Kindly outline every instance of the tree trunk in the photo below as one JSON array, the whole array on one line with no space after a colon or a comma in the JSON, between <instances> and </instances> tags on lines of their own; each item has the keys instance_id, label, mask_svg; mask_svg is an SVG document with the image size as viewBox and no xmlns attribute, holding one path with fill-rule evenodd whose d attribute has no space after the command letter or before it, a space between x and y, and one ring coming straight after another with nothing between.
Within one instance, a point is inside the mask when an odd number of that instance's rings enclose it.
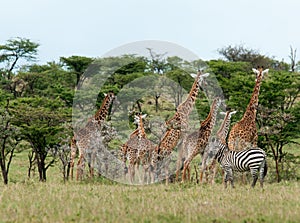
<instances>
[{"instance_id":1,"label":"tree trunk","mask_svg":"<svg viewBox=\"0 0 300 223\"><path fill-rule=\"evenodd\" d=\"M4 184L7 185L8 183L8 173L6 169L5 158L3 155L4 155L4 152L3 147L0 155L0 162L2 175Z\"/></svg>"},{"instance_id":2,"label":"tree trunk","mask_svg":"<svg viewBox=\"0 0 300 223\"><path fill-rule=\"evenodd\" d=\"M46 173L45 158L47 157L42 154L37 154L37 163L39 175L39 179L41 182L45 182L46 180Z\"/></svg>"},{"instance_id":3,"label":"tree trunk","mask_svg":"<svg viewBox=\"0 0 300 223\"><path fill-rule=\"evenodd\" d=\"M3 169L1 164L2 175L4 184L7 185L8 183L8 173L4 167Z\"/></svg>"},{"instance_id":4,"label":"tree trunk","mask_svg":"<svg viewBox=\"0 0 300 223\"><path fill-rule=\"evenodd\" d=\"M7 137L5 136L4 136L1 148L0 161L1 170L4 184L7 185L8 183L8 173L6 169L5 154L5 146Z\"/></svg>"},{"instance_id":5,"label":"tree trunk","mask_svg":"<svg viewBox=\"0 0 300 223\"><path fill-rule=\"evenodd\" d=\"M36 156L34 151L30 151L32 152L29 152L28 157L29 161L28 174L28 178L31 178L31 171L33 170L33 166L36 159ZM34 156L35 154L35 158Z\"/></svg>"},{"instance_id":6,"label":"tree trunk","mask_svg":"<svg viewBox=\"0 0 300 223\"><path fill-rule=\"evenodd\" d=\"M276 170L276 175L277 181L279 184L280 180L279 168L278 161L278 151L277 153L273 147L271 147L274 158Z\"/></svg>"}]
</instances>

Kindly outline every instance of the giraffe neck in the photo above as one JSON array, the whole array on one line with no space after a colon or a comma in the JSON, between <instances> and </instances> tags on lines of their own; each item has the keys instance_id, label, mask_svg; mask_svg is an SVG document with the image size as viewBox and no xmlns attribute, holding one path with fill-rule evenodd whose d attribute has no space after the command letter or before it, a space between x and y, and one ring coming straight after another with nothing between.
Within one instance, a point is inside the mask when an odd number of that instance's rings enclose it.
<instances>
[{"instance_id":1,"label":"giraffe neck","mask_svg":"<svg viewBox=\"0 0 300 223\"><path fill-rule=\"evenodd\" d=\"M226 113L223 121L220 128L217 133L217 137L223 142L226 142L226 138L228 134L229 128L230 126L231 116L229 111L226 112Z\"/></svg>"},{"instance_id":2,"label":"giraffe neck","mask_svg":"<svg viewBox=\"0 0 300 223\"><path fill-rule=\"evenodd\" d=\"M211 106L210 112L205 120L201 123L200 130L203 129L210 131L211 131L215 123L217 114L217 111L220 105L220 99L218 98L216 98Z\"/></svg>"},{"instance_id":3,"label":"giraffe neck","mask_svg":"<svg viewBox=\"0 0 300 223\"><path fill-rule=\"evenodd\" d=\"M141 139L142 138L146 138L146 136L143 124L142 118L140 115L139 119L138 126L137 130L138 128L138 138Z\"/></svg>"},{"instance_id":4,"label":"giraffe neck","mask_svg":"<svg viewBox=\"0 0 300 223\"><path fill-rule=\"evenodd\" d=\"M186 100L180 104L177 108L177 112L180 112L186 115L188 115L191 111L192 109L198 94L200 88L200 84L199 82L201 73L199 72L196 77L193 84L188 96Z\"/></svg>"},{"instance_id":5,"label":"giraffe neck","mask_svg":"<svg viewBox=\"0 0 300 223\"><path fill-rule=\"evenodd\" d=\"M112 103L114 99L114 97L113 93L108 93L104 99L100 108L96 113L94 117L95 120L97 121L98 125L101 125L102 123L106 118L108 114L109 108Z\"/></svg>"},{"instance_id":6,"label":"giraffe neck","mask_svg":"<svg viewBox=\"0 0 300 223\"><path fill-rule=\"evenodd\" d=\"M251 119L252 121L255 120L258 104L258 100L260 88L262 77L262 75L260 74L258 75L257 76L256 81L252 95L250 101L244 114L243 119Z\"/></svg>"},{"instance_id":7,"label":"giraffe neck","mask_svg":"<svg viewBox=\"0 0 300 223\"><path fill-rule=\"evenodd\" d=\"M187 120L189 115L192 110L200 88L200 80L201 72L198 72L188 96L186 100L183 102L177 107L175 115L170 119L166 122L166 125L171 128L176 128L183 127L187 125Z\"/></svg>"}]
</instances>

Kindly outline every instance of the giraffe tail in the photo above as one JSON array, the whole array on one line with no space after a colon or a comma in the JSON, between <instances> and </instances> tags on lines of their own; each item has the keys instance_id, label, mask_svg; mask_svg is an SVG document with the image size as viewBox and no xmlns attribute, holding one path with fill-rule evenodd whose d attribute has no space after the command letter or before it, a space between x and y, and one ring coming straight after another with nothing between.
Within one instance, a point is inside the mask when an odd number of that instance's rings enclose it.
<instances>
[{"instance_id":1,"label":"giraffe tail","mask_svg":"<svg viewBox=\"0 0 300 223\"><path fill-rule=\"evenodd\" d=\"M182 171L184 167L184 163L186 159L184 156L181 160L181 165L180 170Z\"/></svg>"}]
</instances>

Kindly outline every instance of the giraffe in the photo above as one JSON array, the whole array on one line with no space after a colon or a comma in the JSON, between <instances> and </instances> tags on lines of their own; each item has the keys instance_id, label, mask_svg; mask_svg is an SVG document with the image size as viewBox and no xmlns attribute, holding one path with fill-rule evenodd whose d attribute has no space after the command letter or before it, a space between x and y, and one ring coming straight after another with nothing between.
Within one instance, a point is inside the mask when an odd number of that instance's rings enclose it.
<instances>
[{"instance_id":1,"label":"giraffe","mask_svg":"<svg viewBox=\"0 0 300 223\"><path fill-rule=\"evenodd\" d=\"M256 116L258 104L258 100L261 82L264 75L268 73L269 69L263 70L262 66L261 68L256 69L252 69L256 76L255 84L253 92L250 101L242 118L242 119L233 126L229 134L228 141L228 146L230 150L234 150L239 151L245 149L249 145L257 146L257 139L258 139L256 123Z\"/></svg>"},{"instance_id":2,"label":"giraffe","mask_svg":"<svg viewBox=\"0 0 300 223\"><path fill-rule=\"evenodd\" d=\"M217 137L216 141L218 140L222 142L223 144L227 144L226 141L226 140L230 126L231 118L232 115L236 113L236 111L228 111L226 112L220 112L221 115L225 115L221 125L218 131L217 132L216 137ZM207 169L213 169L213 174L211 179L211 183L214 183L215 176L217 172L218 166L216 165L217 161L215 157L214 158L211 163L209 168ZM212 145L215 145L215 141L214 144Z\"/></svg>"},{"instance_id":3,"label":"giraffe","mask_svg":"<svg viewBox=\"0 0 300 223\"><path fill-rule=\"evenodd\" d=\"M210 111L207 117L201 124L199 130L192 133L187 137L184 149L184 151L187 155L186 158L183 163L182 180L184 183L186 176L186 171L188 171L188 179L190 179L190 168L189 166L194 157L200 153L203 157L204 151L207 145L214 125L216 120L217 111L222 101L219 97L216 97L213 102L211 106ZM205 165L205 160L202 160L202 170L200 176L200 181L202 181L202 176ZM177 179L179 173L177 172ZM176 170L179 171L181 170Z\"/></svg>"},{"instance_id":4,"label":"giraffe","mask_svg":"<svg viewBox=\"0 0 300 223\"><path fill-rule=\"evenodd\" d=\"M128 170L131 184L132 183L134 183L135 169L139 167L139 163L142 163L144 170L143 181L145 180L146 174L149 170L150 154L151 156L154 145L146 136L142 120L147 116L147 114L141 115L142 114L138 115L135 115L134 122L137 126L136 130L132 132L130 136L128 141L122 145L120 151L122 160L124 164L125 169L125 173L127 172L126 161L128 158L129 162L129 166ZM140 179L141 184L142 180Z\"/></svg>"},{"instance_id":5,"label":"giraffe","mask_svg":"<svg viewBox=\"0 0 300 223\"><path fill-rule=\"evenodd\" d=\"M175 113L172 118L166 121L167 130L157 146L155 148L152 155L151 165L152 173L152 182L154 182L154 171L158 171L157 166L158 161L166 160L166 163L164 164L166 180L167 185L169 181L169 172L168 168L170 159L165 159L170 156L174 148L175 148L181 137L181 133L187 128L187 124L189 115L192 110L200 88L203 82L205 77L209 76L209 73L202 74L202 72L198 71L197 75L191 74L192 77L195 78L194 82L188 96L186 100L179 105L178 106Z\"/></svg>"},{"instance_id":6,"label":"giraffe","mask_svg":"<svg viewBox=\"0 0 300 223\"><path fill-rule=\"evenodd\" d=\"M88 150L92 149L92 143L94 139L96 131L99 131L108 114L111 105L115 98L114 93L110 92L106 94L101 106L97 111L93 117L89 118L84 128L79 129L74 135L71 140L71 150L68 174L69 172L73 180L74 159L75 160L77 149L78 147L79 153L79 159L77 165L77 171L76 178L77 180L82 179L84 167L85 167L85 161L87 154ZM93 176L93 167L91 162L93 162L93 156L89 163L90 175Z\"/></svg>"}]
</instances>

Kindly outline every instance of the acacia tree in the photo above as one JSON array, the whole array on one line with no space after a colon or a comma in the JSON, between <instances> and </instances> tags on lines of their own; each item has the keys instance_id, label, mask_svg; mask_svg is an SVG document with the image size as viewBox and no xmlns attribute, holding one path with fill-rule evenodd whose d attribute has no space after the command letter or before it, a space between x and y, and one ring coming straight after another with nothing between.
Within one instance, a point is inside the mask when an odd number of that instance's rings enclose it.
<instances>
[{"instance_id":1,"label":"acacia tree","mask_svg":"<svg viewBox=\"0 0 300 223\"><path fill-rule=\"evenodd\" d=\"M21 98L13 101L10 106L10 110L14 117L12 122L20 128L22 139L29 142L36 159L40 181L46 181L46 172L48 169L55 161L55 157L49 157L49 148L53 148L53 146L59 144L61 136L67 137L68 133L63 123L70 121L70 116L69 118L70 111L65 108L61 100L57 99L51 99L43 97L36 97L34 98ZM46 158L50 158L50 161L47 162Z\"/></svg>"},{"instance_id":2,"label":"acacia tree","mask_svg":"<svg viewBox=\"0 0 300 223\"><path fill-rule=\"evenodd\" d=\"M225 57L226 60L232 62L248 62L254 67L260 66L267 67L272 67L274 68L283 65L279 62L273 59L261 54L258 50L253 50L255 49L248 48L242 45L238 45L234 46L229 45L229 46L222 48L218 50L219 54Z\"/></svg>"},{"instance_id":3,"label":"acacia tree","mask_svg":"<svg viewBox=\"0 0 300 223\"><path fill-rule=\"evenodd\" d=\"M14 38L7 40L6 44L2 45L0 45L0 63L5 63L5 67L2 71L2 76L8 80L11 80L12 76L12 72L16 66L18 61L22 59L28 62L31 61L35 60L37 55L37 49L39 46L38 42L37 44L28 39L24 38L16 37L18 38Z\"/></svg>"},{"instance_id":4,"label":"acacia tree","mask_svg":"<svg viewBox=\"0 0 300 223\"><path fill-rule=\"evenodd\" d=\"M70 71L75 73L76 75L76 86L79 82L81 77L87 68L93 61L94 59L88 57L80 56L73 56L69 57L62 57L61 56L60 61L65 64Z\"/></svg>"},{"instance_id":5,"label":"acacia tree","mask_svg":"<svg viewBox=\"0 0 300 223\"><path fill-rule=\"evenodd\" d=\"M0 107L0 159L0 163L2 176L4 184L8 184L8 177L10 165L17 145L18 145L20 139L19 137L19 133L18 128L12 125L11 122L12 117L11 116L8 109L9 105L9 101L8 99L4 108Z\"/></svg>"},{"instance_id":6,"label":"acacia tree","mask_svg":"<svg viewBox=\"0 0 300 223\"><path fill-rule=\"evenodd\" d=\"M300 138L299 132L300 126L300 104L299 100L300 94L300 77L298 73L283 71L272 71L267 79L261 86L263 92L260 98L260 105L257 119L260 129L260 145L270 151L271 154L275 163L276 171L276 177L278 182L281 180L279 164L283 162L283 159L289 154L283 150L287 144L299 144L296 139Z\"/></svg>"}]
</instances>

